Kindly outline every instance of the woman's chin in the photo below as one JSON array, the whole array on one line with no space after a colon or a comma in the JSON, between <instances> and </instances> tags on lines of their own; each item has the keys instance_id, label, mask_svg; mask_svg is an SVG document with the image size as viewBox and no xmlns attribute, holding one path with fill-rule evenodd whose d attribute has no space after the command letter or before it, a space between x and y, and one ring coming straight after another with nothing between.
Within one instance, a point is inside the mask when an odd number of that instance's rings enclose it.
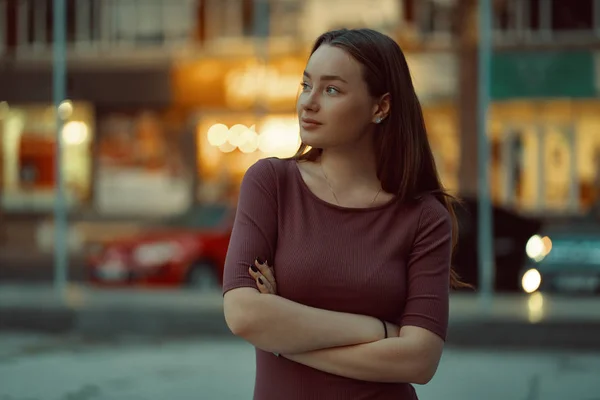
<instances>
[{"instance_id":1,"label":"woman's chin","mask_svg":"<svg viewBox=\"0 0 600 400\"><path fill-rule=\"evenodd\" d=\"M314 133L310 132L302 131L301 129L300 136L302 143L308 146L312 147L321 148L324 144L320 137L318 137Z\"/></svg>"}]
</instances>

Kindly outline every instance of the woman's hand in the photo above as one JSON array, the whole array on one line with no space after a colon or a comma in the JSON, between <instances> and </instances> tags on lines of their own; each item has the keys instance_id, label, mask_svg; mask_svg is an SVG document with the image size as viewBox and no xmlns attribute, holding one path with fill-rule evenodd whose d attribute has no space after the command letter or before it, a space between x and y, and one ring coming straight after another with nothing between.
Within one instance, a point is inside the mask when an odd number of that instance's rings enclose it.
<instances>
[{"instance_id":1,"label":"woman's hand","mask_svg":"<svg viewBox=\"0 0 600 400\"><path fill-rule=\"evenodd\" d=\"M277 294L277 287L274 273L274 269L268 265L266 261L262 263L259 258L255 258L254 265L249 268L249 273L256 281L258 290L263 294Z\"/></svg>"}]
</instances>

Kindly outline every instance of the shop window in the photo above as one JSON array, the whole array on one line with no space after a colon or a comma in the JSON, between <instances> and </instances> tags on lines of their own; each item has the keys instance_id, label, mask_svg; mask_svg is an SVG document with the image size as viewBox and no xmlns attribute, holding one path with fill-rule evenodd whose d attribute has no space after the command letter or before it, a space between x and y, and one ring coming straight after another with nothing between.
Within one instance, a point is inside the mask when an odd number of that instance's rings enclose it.
<instances>
[{"instance_id":1,"label":"shop window","mask_svg":"<svg viewBox=\"0 0 600 400\"><path fill-rule=\"evenodd\" d=\"M302 13L306 4L303 2L292 0L279 0L270 4L271 9L270 32L271 37L283 37L296 38L300 35L301 31L300 31L303 19L302 18Z\"/></svg>"},{"instance_id":2,"label":"shop window","mask_svg":"<svg viewBox=\"0 0 600 400\"><path fill-rule=\"evenodd\" d=\"M392 35L396 32L402 11L401 4L398 0L330 0L326 1L318 0L305 0L304 8L301 12L303 36L307 41L312 41L325 31L341 28L371 28Z\"/></svg>"},{"instance_id":3,"label":"shop window","mask_svg":"<svg viewBox=\"0 0 600 400\"><path fill-rule=\"evenodd\" d=\"M501 192L503 197L523 211L539 214L548 211L563 213L585 213L600 199L600 121L597 111L598 101L586 100L569 102L550 101L537 103L534 112L526 112L527 107L515 102L512 106L508 103L498 107L496 121L499 125L502 154L496 167L502 169L502 175L508 174L510 193Z\"/></svg>"},{"instance_id":4,"label":"shop window","mask_svg":"<svg viewBox=\"0 0 600 400\"><path fill-rule=\"evenodd\" d=\"M57 184L55 167L57 162L55 116L52 106L31 106L23 107L7 105L0 119L2 147L2 157L3 208L8 210L29 211L43 211L52 209L55 198L55 188ZM90 193L91 167L91 143L93 135L91 129L92 115L89 106L82 104L70 104L62 110L68 110L62 132L63 145L62 160L62 174L65 185L67 204L72 208L86 203Z\"/></svg>"},{"instance_id":5,"label":"shop window","mask_svg":"<svg viewBox=\"0 0 600 400\"><path fill-rule=\"evenodd\" d=\"M556 31L589 31L593 30L594 8L593 0L580 0L571 2L567 2L563 0L551 0L552 22L552 29Z\"/></svg>"},{"instance_id":6,"label":"shop window","mask_svg":"<svg viewBox=\"0 0 600 400\"><path fill-rule=\"evenodd\" d=\"M198 121L196 132L196 139L198 147L198 170L200 185L198 192L198 200L203 203L228 203L235 202L237 198L237 190L244 174L249 167L259 159L272 156L283 158L293 156L299 147L300 142L298 121L296 115L276 114L260 117L250 114L233 113L229 114L202 115Z\"/></svg>"},{"instance_id":7,"label":"shop window","mask_svg":"<svg viewBox=\"0 0 600 400\"><path fill-rule=\"evenodd\" d=\"M56 143L54 138L41 135L30 132L24 132L20 139L18 146L18 176L17 178L19 187L24 190L30 190L41 189L52 190L56 183L55 169L56 157Z\"/></svg>"},{"instance_id":8,"label":"shop window","mask_svg":"<svg viewBox=\"0 0 600 400\"><path fill-rule=\"evenodd\" d=\"M563 0L531 0L527 1L515 0L507 0L494 3L494 11L495 27L509 37L525 32L532 38L542 38L546 40L560 35L560 33L581 32L591 35L598 26L594 19L598 12L595 8L600 6L596 0L583 0L572 2L567 2Z\"/></svg>"},{"instance_id":9,"label":"shop window","mask_svg":"<svg viewBox=\"0 0 600 400\"><path fill-rule=\"evenodd\" d=\"M180 139L180 130L170 127L161 113L149 111L129 112L105 111L99 113L98 131L97 164L94 205L99 212L106 215L158 216L181 213L190 206L191 199L192 175L187 169L184 161Z\"/></svg>"}]
</instances>

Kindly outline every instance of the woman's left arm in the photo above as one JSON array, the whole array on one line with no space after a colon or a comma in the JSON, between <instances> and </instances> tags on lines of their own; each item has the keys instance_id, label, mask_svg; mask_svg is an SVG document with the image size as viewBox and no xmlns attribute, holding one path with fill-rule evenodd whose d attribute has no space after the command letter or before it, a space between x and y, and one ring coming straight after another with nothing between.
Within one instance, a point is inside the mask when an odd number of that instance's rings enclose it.
<instances>
[{"instance_id":1,"label":"woman's left arm","mask_svg":"<svg viewBox=\"0 0 600 400\"><path fill-rule=\"evenodd\" d=\"M423 328L411 326L404 326L400 331L400 336L360 345L326 349L305 353L290 355L281 355L293 361L329 373L353 379L376 382L402 382L420 384L425 384L429 382L435 373L442 353L444 342L439 336Z\"/></svg>"},{"instance_id":2,"label":"woman's left arm","mask_svg":"<svg viewBox=\"0 0 600 400\"><path fill-rule=\"evenodd\" d=\"M424 384L430 381L436 372L442 353L448 324L449 304L450 270L452 247L452 221L446 208L431 196L424 198L418 226L407 265L407 298L405 308L400 323L400 334L392 334L390 338L366 344L325 349L298 354L281 356L322 371L354 379L378 382L400 382ZM264 285L259 284L259 290L265 294L273 290L267 279L263 279ZM258 275L253 274L258 283ZM269 276L270 280L274 281L274 276Z\"/></svg>"}]
</instances>

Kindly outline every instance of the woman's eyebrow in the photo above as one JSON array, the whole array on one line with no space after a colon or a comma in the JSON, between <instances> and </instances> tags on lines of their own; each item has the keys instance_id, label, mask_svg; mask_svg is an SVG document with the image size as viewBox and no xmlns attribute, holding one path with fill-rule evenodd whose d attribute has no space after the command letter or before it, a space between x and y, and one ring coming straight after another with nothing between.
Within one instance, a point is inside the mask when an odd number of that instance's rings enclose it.
<instances>
[{"instance_id":1,"label":"woman's eyebrow","mask_svg":"<svg viewBox=\"0 0 600 400\"><path fill-rule=\"evenodd\" d=\"M340 76L338 75L323 75L320 80L323 81L340 81L345 83L349 83L347 81ZM311 79L312 79L310 74L306 71L304 71L303 75L308 78Z\"/></svg>"}]
</instances>

